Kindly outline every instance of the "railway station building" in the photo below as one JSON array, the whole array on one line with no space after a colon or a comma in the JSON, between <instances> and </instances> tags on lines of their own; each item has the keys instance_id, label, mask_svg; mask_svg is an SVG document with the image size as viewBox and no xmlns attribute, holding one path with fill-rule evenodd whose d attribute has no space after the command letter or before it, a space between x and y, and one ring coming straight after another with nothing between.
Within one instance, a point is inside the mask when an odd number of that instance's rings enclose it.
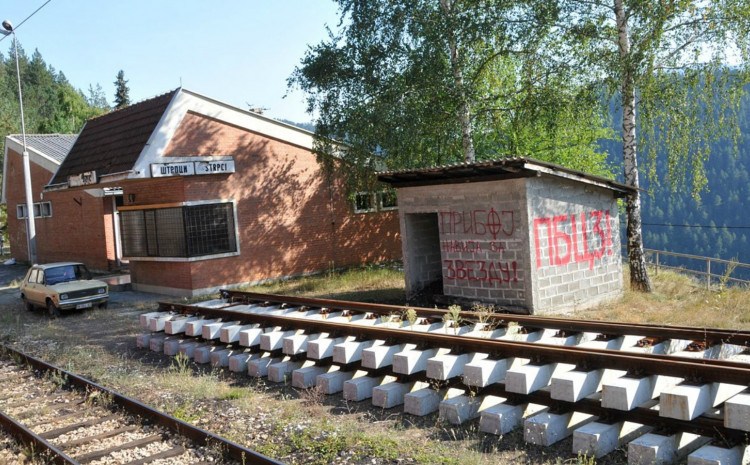
<instances>
[{"instance_id":1,"label":"railway station building","mask_svg":"<svg viewBox=\"0 0 750 465\"><path fill-rule=\"evenodd\" d=\"M90 120L78 136L49 136L48 144L56 137L69 145L52 150L31 136L29 145L36 220L37 262L80 260L95 270L112 270L127 262L133 289L182 296L192 296L227 287L318 272L334 268L401 258L398 211L387 195L368 192L366 205L348 196L343 180L324 172L313 151L313 133L181 88ZM20 136L6 137L2 200L8 205L8 228L13 258L28 262Z\"/></svg>"},{"instance_id":2,"label":"railway station building","mask_svg":"<svg viewBox=\"0 0 750 465\"><path fill-rule=\"evenodd\" d=\"M631 187L606 179L528 158L509 158L496 161L380 173L379 180L395 186L398 200L407 298L429 288L434 293L462 303L479 302L493 304L514 312L535 314L588 307L622 295L622 263L617 199L634 191Z\"/></svg>"}]
</instances>

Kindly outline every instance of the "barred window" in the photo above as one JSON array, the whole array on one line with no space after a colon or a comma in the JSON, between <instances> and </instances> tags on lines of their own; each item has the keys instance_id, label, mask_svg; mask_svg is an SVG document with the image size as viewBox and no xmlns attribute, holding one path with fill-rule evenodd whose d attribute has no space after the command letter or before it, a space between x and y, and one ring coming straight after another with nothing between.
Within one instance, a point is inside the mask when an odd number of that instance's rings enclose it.
<instances>
[{"instance_id":1,"label":"barred window","mask_svg":"<svg viewBox=\"0 0 750 465\"><path fill-rule=\"evenodd\" d=\"M127 257L194 257L237 252L233 204L229 203L218 203L143 210L125 210L120 213L122 234L123 254Z\"/></svg>"}]
</instances>

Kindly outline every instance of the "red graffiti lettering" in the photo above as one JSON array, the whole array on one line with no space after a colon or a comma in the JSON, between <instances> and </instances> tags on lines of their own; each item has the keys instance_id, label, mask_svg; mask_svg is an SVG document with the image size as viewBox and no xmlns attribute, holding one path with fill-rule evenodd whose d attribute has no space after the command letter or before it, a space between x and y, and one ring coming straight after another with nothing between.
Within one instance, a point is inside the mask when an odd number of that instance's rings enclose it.
<instances>
[{"instance_id":1,"label":"red graffiti lettering","mask_svg":"<svg viewBox=\"0 0 750 465\"><path fill-rule=\"evenodd\" d=\"M572 262L577 263L588 263L591 270L595 262L601 260L605 254L613 255L613 246L611 216L609 210L597 210L586 213L563 215L545 218L537 218L533 220L534 243L537 269L545 265L554 266L566 265ZM544 250L548 250L547 257L544 257Z\"/></svg>"},{"instance_id":2,"label":"red graffiti lettering","mask_svg":"<svg viewBox=\"0 0 750 465\"><path fill-rule=\"evenodd\" d=\"M496 287L506 283L518 283L518 265L516 261L508 262L504 262L485 260L444 260L444 278L472 282L482 282L491 283Z\"/></svg>"},{"instance_id":3,"label":"red graffiti lettering","mask_svg":"<svg viewBox=\"0 0 750 465\"><path fill-rule=\"evenodd\" d=\"M503 210L499 211L491 207L489 210L479 209L468 211L443 211L439 212L439 226L441 235L462 234L472 234L478 236L491 236L494 241L500 236L511 237L515 230L515 212L511 210Z\"/></svg>"}]
</instances>

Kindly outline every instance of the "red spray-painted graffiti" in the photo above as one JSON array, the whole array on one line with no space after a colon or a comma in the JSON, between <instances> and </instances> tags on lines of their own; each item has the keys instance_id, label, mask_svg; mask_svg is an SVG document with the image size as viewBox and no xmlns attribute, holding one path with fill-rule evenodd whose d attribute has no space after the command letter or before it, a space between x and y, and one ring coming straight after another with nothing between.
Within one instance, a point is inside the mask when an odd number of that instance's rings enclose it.
<instances>
[{"instance_id":1,"label":"red spray-painted graffiti","mask_svg":"<svg viewBox=\"0 0 750 465\"><path fill-rule=\"evenodd\" d=\"M566 265L570 263L589 262L589 269L593 269L594 262L601 259L605 254L612 255L612 234L609 210L598 210L585 213L566 215L534 219L534 242L536 254L536 269L543 267L543 250L541 244L542 236L539 229L546 227L546 235L548 255L548 265L555 266ZM570 234L560 228L570 226Z\"/></svg>"},{"instance_id":2,"label":"red spray-painted graffiti","mask_svg":"<svg viewBox=\"0 0 750 465\"><path fill-rule=\"evenodd\" d=\"M517 265L517 261L507 262L501 262L481 260L443 260L445 272L444 277L448 279L464 280L469 281L482 281L492 283L501 284L504 282L518 282Z\"/></svg>"},{"instance_id":3,"label":"red spray-painted graffiti","mask_svg":"<svg viewBox=\"0 0 750 465\"><path fill-rule=\"evenodd\" d=\"M499 212L492 208L488 210L454 211L445 211L439 212L440 218L440 227L441 233L446 235L453 234L473 234L479 236L491 235L493 239L497 239L498 235L502 234L507 237L512 236L514 231L514 211L510 210L503 210Z\"/></svg>"}]
</instances>

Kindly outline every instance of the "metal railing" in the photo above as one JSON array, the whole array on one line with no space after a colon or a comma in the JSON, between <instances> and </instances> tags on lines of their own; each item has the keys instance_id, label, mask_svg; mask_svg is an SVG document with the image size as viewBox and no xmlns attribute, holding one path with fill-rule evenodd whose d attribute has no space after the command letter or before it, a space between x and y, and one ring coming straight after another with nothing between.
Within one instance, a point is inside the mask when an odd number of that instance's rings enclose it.
<instances>
[{"instance_id":1,"label":"metal railing","mask_svg":"<svg viewBox=\"0 0 750 465\"><path fill-rule=\"evenodd\" d=\"M750 280L731 276L736 270L748 270L750 273L750 264L740 262L736 260L727 260L681 253L663 251L652 249L643 249L646 254L647 263L653 268L657 276L660 270L672 270L697 276L710 289L713 284L725 285L729 283L744 284L750 284ZM698 262L702 264L694 267L683 265L675 265L667 263L664 259L666 257L673 257L694 262ZM627 253L623 252L623 258L627 261Z\"/></svg>"}]
</instances>

